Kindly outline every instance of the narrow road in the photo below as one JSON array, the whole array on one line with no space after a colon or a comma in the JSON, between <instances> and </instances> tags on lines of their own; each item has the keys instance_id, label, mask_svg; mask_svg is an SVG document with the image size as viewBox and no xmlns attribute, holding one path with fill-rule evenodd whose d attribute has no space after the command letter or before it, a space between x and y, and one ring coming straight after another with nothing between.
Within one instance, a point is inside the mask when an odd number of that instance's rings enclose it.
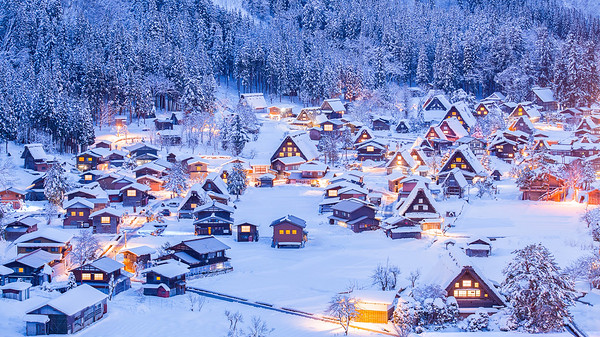
<instances>
[{"instance_id":1,"label":"narrow road","mask_svg":"<svg viewBox=\"0 0 600 337\"><path fill-rule=\"evenodd\" d=\"M207 297L229 302L242 304L254 307L278 312L290 315L299 316L304 318L316 320L337 325L340 325L335 318L322 315L314 314L290 308L278 307L268 303L260 302L254 302L247 299L215 292L213 291L188 286L185 291L187 291ZM350 327L356 329L391 336L397 336L396 334L386 331L367 328L350 324Z\"/></svg>"}]
</instances>

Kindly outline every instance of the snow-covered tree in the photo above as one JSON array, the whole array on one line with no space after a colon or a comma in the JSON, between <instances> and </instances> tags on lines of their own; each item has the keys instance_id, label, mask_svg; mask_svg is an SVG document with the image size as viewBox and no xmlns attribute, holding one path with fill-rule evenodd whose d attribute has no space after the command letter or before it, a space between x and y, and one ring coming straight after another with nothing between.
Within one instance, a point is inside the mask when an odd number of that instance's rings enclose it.
<instances>
[{"instance_id":1,"label":"snow-covered tree","mask_svg":"<svg viewBox=\"0 0 600 337\"><path fill-rule=\"evenodd\" d=\"M408 337L412 331L415 324L414 312L407 304L403 299L399 299L393 314L392 322L394 326L394 330L397 337Z\"/></svg>"},{"instance_id":2,"label":"snow-covered tree","mask_svg":"<svg viewBox=\"0 0 600 337\"><path fill-rule=\"evenodd\" d=\"M340 137L337 135L332 133L328 133L323 135L319 141L318 146L323 154L325 159L325 163L333 165L338 161L340 156L339 153L340 152L339 148L341 141Z\"/></svg>"},{"instance_id":3,"label":"snow-covered tree","mask_svg":"<svg viewBox=\"0 0 600 337\"><path fill-rule=\"evenodd\" d=\"M227 337L242 337L242 328L238 325L243 322L243 317L241 313L239 311L235 312L230 312L229 310L225 310L225 315L229 323L229 328L228 332Z\"/></svg>"},{"instance_id":4,"label":"snow-covered tree","mask_svg":"<svg viewBox=\"0 0 600 337\"><path fill-rule=\"evenodd\" d=\"M505 280L502 284L502 291L507 297L512 308L514 317L520 322L527 331L537 333L541 332L562 331L564 320L570 318L568 307L574 303L574 291L573 284L569 277L562 273L549 250L541 244L533 244L512 252L516 256L504 269Z\"/></svg>"},{"instance_id":5,"label":"snow-covered tree","mask_svg":"<svg viewBox=\"0 0 600 337\"><path fill-rule=\"evenodd\" d=\"M584 281L590 285L590 289L600 289L600 253L596 252L592 254L581 257L576 260L567 268L565 268L565 273L569 275L573 280L580 280Z\"/></svg>"},{"instance_id":6,"label":"snow-covered tree","mask_svg":"<svg viewBox=\"0 0 600 337\"><path fill-rule=\"evenodd\" d=\"M67 286L67 290L73 289L73 288L77 287L76 279L74 274L71 272L70 271L68 278Z\"/></svg>"},{"instance_id":7,"label":"snow-covered tree","mask_svg":"<svg viewBox=\"0 0 600 337\"><path fill-rule=\"evenodd\" d=\"M483 331L488 329L489 321L489 314L483 310L477 310L474 314L470 315L466 318L467 330L473 332L479 331Z\"/></svg>"},{"instance_id":8,"label":"snow-covered tree","mask_svg":"<svg viewBox=\"0 0 600 337\"><path fill-rule=\"evenodd\" d=\"M71 251L68 256L70 257L71 263L78 265L83 265L87 263L96 259L101 248L98 239L92 234L90 230L82 229L79 233L75 238L75 243Z\"/></svg>"},{"instance_id":9,"label":"snow-covered tree","mask_svg":"<svg viewBox=\"0 0 600 337\"><path fill-rule=\"evenodd\" d=\"M236 195L236 200L239 199L239 195L243 193L247 187L247 178L246 173L240 163L235 163L233 166L231 171L228 176L227 183L228 192L231 194Z\"/></svg>"},{"instance_id":10,"label":"snow-covered tree","mask_svg":"<svg viewBox=\"0 0 600 337\"><path fill-rule=\"evenodd\" d=\"M235 114L231 119L231 123L228 127L227 136L227 141L228 145L227 148L231 151L234 156L238 156L243 150L246 144L249 140L249 137L243 122L239 114Z\"/></svg>"},{"instance_id":11,"label":"snow-covered tree","mask_svg":"<svg viewBox=\"0 0 600 337\"><path fill-rule=\"evenodd\" d=\"M51 204L58 207L62 204L65 194L68 188L68 184L67 179L65 175L65 171L61 163L57 162L48 170L46 177L44 181L44 194L48 200Z\"/></svg>"},{"instance_id":12,"label":"snow-covered tree","mask_svg":"<svg viewBox=\"0 0 600 337\"><path fill-rule=\"evenodd\" d=\"M268 337L275 330L273 329L268 327L265 321L264 321L259 317L254 316L256 317L252 317L251 321L246 333L246 337Z\"/></svg>"},{"instance_id":13,"label":"snow-covered tree","mask_svg":"<svg viewBox=\"0 0 600 337\"><path fill-rule=\"evenodd\" d=\"M187 169L181 162L175 162L171 167L164 179L165 180L164 187L166 190L171 191L173 196L183 194L187 187L189 176Z\"/></svg>"},{"instance_id":14,"label":"snow-covered tree","mask_svg":"<svg viewBox=\"0 0 600 337\"><path fill-rule=\"evenodd\" d=\"M342 326L345 335L348 335L349 326L352 321L356 319L359 315L357 303L357 299L351 297L346 294L338 294L331 299L327 312L330 316L334 317L340 326Z\"/></svg>"},{"instance_id":15,"label":"snow-covered tree","mask_svg":"<svg viewBox=\"0 0 600 337\"><path fill-rule=\"evenodd\" d=\"M108 283L108 299L111 301L115 293L116 281L113 274L112 273Z\"/></svg>"},{"instance_id":16,"label":"snow-covered tree","mask_svg":"<svg viewBox=\"0 0 600 337\"><path fill-rule=\"evenodd\" d=\"M400 270L397 266L389 264L389 258L385 265L379 264L375 269L371 277L373 284L378 286L383 291L393 290L396 289L397 281L400 274Z\"/></svg>"}]
</instances>

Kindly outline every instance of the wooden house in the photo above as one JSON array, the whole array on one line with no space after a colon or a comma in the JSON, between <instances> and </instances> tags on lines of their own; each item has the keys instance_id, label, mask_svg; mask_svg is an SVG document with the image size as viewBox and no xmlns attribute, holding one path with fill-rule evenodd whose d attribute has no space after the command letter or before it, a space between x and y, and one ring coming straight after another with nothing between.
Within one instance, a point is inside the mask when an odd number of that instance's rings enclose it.
<instances>
[{"instance_id":1,"label":"wooden house","mask_svg":"<svg viewBox=\"0 0 600 337\"><path fill-rule=\"evenodd\" d=\"M102 148L110 150L112 150L113 143L111 141L107 140L99 140L95 142L93 146L95 148Z\"/></svg>"},{"instance_id":2,"label":"wooden house","mask_svg":"<svg viewBox=\"0 0 600 337\"><path fill-rule=\"evenodd\" d=\"M382 221L381 227L385 231L386 235L392 239L401 239L408 238L421 239L421 228L419 225L419 223L407 218L400 216L393 216Z\"/></svg>"},{"instance_id":3,"label":"wooden house","mask_svg":"<svg viewBox=\"0 0 600 337\"><path fill-rule=\"evenodd\" d=\"M459 139L455 142L455 145L459 146L463 145L467 145L475 155L479 157L483 156L487 154L487 146L488 146L487 142L481 139L470 136L466 136Z\"/></svg>"},{"instance_id":4,"label":"wooden house","mask_svg":"<svg viewBox=\"0 0 600 337\"><path fill-rule=\"evenodd\" d=\"M486 170L470 149L465 145L461 145L453 151L453 152L442 166L442 168L438 174L439 179L444 179L452 169L457 168L461 170L465 178L470 182L477 178L482 178L487 176Z\"/></svg>"},{"instance_id":5,"label":"wooden house","mask_svg":"<svg viewBox=\"0 0 600 337\"><path fill-rule=\"evenodd\" d=\"M467 246L465 250L466 255L470 257L488 257L491 253L491 242L486 238L476 238L468 241Z\"/></svg>"},{"instance_id":6,"label":"wooden house","mask_svg":"<svg viewBox=\"0 0 600 337\"><path fill-rule=\"evenodd\" d=\"M43 228L31 233L25 234L14 241L17 247L17 254L26 254L34 251L38 249L41 249L49 253L56 254L60 254L62 258L60 259L64 259L71 249L71 241L74 235L67 233L67 232L52 228Z\"/></svg>"},{"instance_id":7,"label":"wooden house","mask_svg":"<svg viewBox=\"0 0 600 337\"><path fill-rule=\"evenodd\" d=\"M372 120L372 130L377 131L389 131L391 127L392 122L390 119L382 117L378 117Z\"/></svg>"},{"instance_id":8,"label":"wooden house","mask_svg":"<svg viewBox=\"0 0 600 337\"><path fill-rule=\"evenodd\" d=\"M285 172L297 171L302 164L306 162L303 157L295 156L291 157L277 158L273 160L271 165L272 169L276 171L281 174Z\"/></svg>"},{"instance_id":9,"label":"wooden house","mask_svg":"<svg viewBox=\"0 0 600 337\"><path fill-rule=\"evenodd\" d=\"M148 175L160 178L166 175L168 171L168 168L153 162L150 162L136 167L133 171L136 177L137 178Z\"/></svg>"},{"instance_id":10,"label":"wooden house","mask_svg":"<svg viewBox=\"0 0 600 337\"><path fill-rule=\"evenodd\" d=\"M457 196L462 199L466 194L469 183L463 175L461 169L455 168L450 170L441 183L442 188L445 196Z\"/></svg>"},{"instance_id":11,"label":"wooden house","mask_svg":"<svg viewBox=\"0 0 600 337\"><path fill-rule=\"evenodd\" d=\"M308 162L304 163L299 166L298 169L301 173L302 178L312 179L316 180L324 177L329 169L328 165L327 165L319 161L315 160Z\"/></svg>"},{"instance_id":12,"label":"wooden house","mask_svg":"<svg viewBox=\"0 0 600 337\"><path fill-rule=\"evenodd\" d=\"M386 159L387 150L387 146L375 140L371 139L362 143L356 147L357 153L357 160L361 162L367 160L378 161L382 161Z\"/></svg>"},{"instance_id":13,"label":"wooden house","mask_svg":"<svg viewBox=\"0 0 600 337\"><path fill-rule=\"evenodd\" d=\"M345 124L342 120L338 119L327 119L320 123L319 126L321 130L321 136L328 135L340 135L344 129Z\"/></svg>"},{"instance_id":14,"label":"wooden house","mask_svg":"<svg viewBox=\"0 0 600 337\"><path fill-rule=\"evenodd\" d=\"M351 199L353 198L365 201L369 192L368 190L357 185L353 184L349 184L344 186L337 190L337 197L341 200ZM332 190L327 190L330 191Z\"/></svg>"},{"instance_id":15,"label":"wooden house","mask_svg":"<svg viewBox=\"0 0 600 337\"><path fill-rule=\"evenodd\" d=\"M302 109L296 118L291 124L301 126L308 128L315 126L315 121L316 117L322 113L320 107L308 107Z\"/></svg>"},{"instance_id":16,"label":"wooden house","mask_svg":"<svg viewBox=\"0 0 600 337\"><path fill-rule=\"evenodd\" d=\"M542 111L554 111L558 110L559 106L559 102L554 98L554 94L552 90L548 88L538 87L534 87L528 95L526 99L539 106L540 106Z\"/></svg>"},{"instance_id":17,"label":"wooden house","mask_svg":"<svg viewBox=\"0 0 600 337\"><path fill-rule=\"evenodd\" d=\"M30 289L33 284L26 282L21 282L17 281L17 282L8 283L0 287L0 292L2 298L12 299L20 301L24 301L30 298Z\"/></svg>"},{"instance_id":18,"label":"wooden house","mask_svg":"<svg viewBox=\"0 0 600 337\"><path fill-rule=\"evenodd\" d=\"M199 180L205 178L208 174L208 162L201 158L197 157L193 157L186 160L182 160L182 164L186 166L186 168L191 180Z\"/></svg>"},{"instance_id":19,"label":"wooden house","mask_svg":"<svg viewBox=\"0 0 600 337\"><path fill-rule=\"evenodd\" d=\"M98 210L109 206L110 202L109 197L107 192L102 189L98 183L91 183L84 186L80 188L74 189L65 194L67 201L71 201L76 198L83 199L87 200L93 204L93 212Z\"/></svg>"},{"instance_id":20,"label":"wooden house","mask_svg":"<svg viewBox=\"0 0 600 337\"><path fill-rule=\"evenodd\" d=\"M394 170L398 170L404 175L408 174L417 167L417 165L413 158L410 154L408 150L404 149L405 150L400 150L394 153L387 162L385 166L387 175L391 175Z\"/></svg>"},{"instance_id":21,"label":"wooden house","mask_svg":"<svg viewBox=\"0 0 600 337\"><path fill-rule=\"evenodd\" d=\"M104 172L99 170L91 170L80 174L80 178L79 183L84 184L89 184L97 181L100 177L104 176Z\"/></svg>"},{"instance_id":22,"label":"wooden house","mask_svg":"<svg viewBox=\"0 0 600 337\"><path fill-rule=\"evenodd\" d=\"M374 136L371 130L365 127L362 127L358 132L354 138L353 143L355 147L362 143L372 139L374 138Z\"/></svg>"},{"instance_id":23,"label":"wooden house","mask_svg":"<svg viewBox=\"0 0 600 337\"><path fill-rule=\"evenodd\" d=\"M262 187L273 187L274 181L276 177L274 174L269 173L265 173L259 177L259 186Z\"/></svg>"},{"instance_id":24,"label":"wooden house","mask_svg":"<svg viewBox=\"0 0 600 337\"><path fill-rule=\"evenodd\" d=\"M589 117L584 117L577 126L576 129L576 135L581 136L579 135L583 135L583 132L590 133L588 134L596 135L600 134L600 125L594 121L593 117L587 116Z\"/></svg>"},{"instance_id":25,"label":"wooden house","mask_svg":"<svg viewBox=\"0 0 600 337\"><path fill-rule=\"evenodd\" d=\"M183 241L180 243L169 248L172 253L167 255L164 259L171 259L182 262L188 265L190 269L188 275L195 275L225 272L232 270L229 259L224 252L231 248L212 236L208 236L195 239Z\"/></svg>"},{"instance_id":26,"label":"wooden house","mask_svg":"<svg viewBox=\"0 0 600 337\"><path fill-rule=\"evenodd\" d=\"M398 133L409 133L411 129L408 120L407 120L404 119L399 121L395 128L395 131Z\"/></svg>"},{"instance_id":27,"label":"wooden house","mask_svg":"<svg viewBox=\"0 0 600 337\"><path fill-rule=\"evenodd\" d=\"M114 282L113 295L115 295L130 288L131 287L129 275L124 274L120 271L125 265L106 256L71 270L75 277L76 282L79 286L85 284L97 289L106 294L108 294L110 290L109 282Z\"/></svg>"},{"instance_id":28,"label":"wooden house","mask_svg":"<svg viewBox=\"0 0 600 337\"><path fill-rule=\"evenodd\" d=\"M46 174L41 175L43 176L37 178L32 181L31 185L26 188L26 195L25 199L32 201L42 201L47 199L44 193L44 187L46 176Z\"/></svg>"},{"instance_id":29,"label":"wooden house","mask_svg":"<svg viewBox=\"0 0 600 337\"><path fill-rule=\"evenodd\" d=\"M193 212L197 207L206 203L210 199L207 194L205 190L203 189L201 184L194 184L190 189L179 205L178 210L178 218L193 218Z\"/></svg>"},{"instance_id":30,"label":"wooden house","mask_svg":"<svg viewBox=\"0 0 600 337\"><path fill-rule=\"evenodd\" d=\"M358 316L356 317L355 322L362 323L372 323L387 324L392 318L398 300L397 297L397 291L354 290L350 295L352 298L356 299L356 304Z\"/></svg>"},{"instance_id":31,"label":"wooden house","mask_svg":"<svg viewBox=\"0 0 600 337\"><path fill-rule=\"evenodd\" d=\"M282 248L283 247L303 248L307 240L306 222L302 219L292 215L287 215L273 221L270 225L273 229L272 247Z\"/></svg>"},{"instance_id":32,"label":"wooden house","mask_svg":"<svg viewBox=\"0 0 600 337\"><path fill-rule=\"evenodd\" d=\"M9 283L21 280L30 283L35 286L40 285L46 282L51 282L54 272L52 267L56 265L60 262L61 256L60 254L49 253L41 249L37 249L33 251L17 257L4 264L4 266L13 270L13 272L7 278Z\"/></svg>"},{"instance_id":33,"label":"wooden house","mask_svg":"<svg viewBox=\"0 0 600 337\"><path fill-rule=\"evenodd\" d=\"M444 120L456 118L458 121L464 128L467 132L476 125L476 120L472 113L468 107L465 102L460 102L454 104L449 108L444 117Z\"/></svg>"},{"instance_id":34,"label":"wooden house","mask_svg":"<svg viewBox=\"0 0 600 337\"><path fill-rule=\"evenodd\" d=\"M5 221L4 236L5 241L13 241L17 239L23 235L34 232L38 230L38 224L41 222L32 216L27 216L16 219L10 220Z\"/></svg>"},{"instance_id":35,"label":"wooden house","mask_svg":"<svg viewBox=\"0 0 600 337\"><path fill-rule=\"evenodd\" d=\"M144 176L137 177L136 180L137 183L143 185L150 187L150 191L162 191L165 183L165 181L152 175L142 175Z\"/></svg>"},{"instance_id":36,"label":"wooden house","mask_svg":"<svg viewBox=\"0 0 600 337\"><path fill-rule=\"evenodd\" d=\"M0 204L10 204L13 209L20 209L22 204L25 199L27 192L13 187L11 187L4 190L0 191Z\"/></svg>"},{"instance_id":37,"label":"wooden house","mask_svg":"<svg viewBox=\"0 0 600 337\"><path fill-rule=\"evenodd\" d=\"M94 203L91 202L87 199L77 197L63 202L63 207L66 211L65 217L63 221L63 228L68 229L86 228L90 227L90 215L93 211L94 207Z\"/></svg>"},{"instance_id":38,"label":"wooden house","mask_svg":"<svg viewBox=\"0 0 600 337\"><path fill-rule=\"evenodd\" d=\"M100 152L102 150L108 152L110 152L106 149L103 148L91 149L77 155L76 158L76 166L78 170L82 172L86 172L92 170L107 169L107 163L104 161L103 156Z\"/></svg>"},{"instance_id":39,"label":"wooden house","mask_svg":"<svg viewBox=\"0 0 600 337\"><path fill-rule=\"evenodd\" d=\"M348 199L341 201L332 207L333 214L328 217L330 224L350 228L353 232L358 233L369 230L375 230L379 228L379 221L375 217L377 210L374 206L363 201L355 199Z\"/></svg>"},{"instance_id":40,"label":"wooden house","mask_svg":"<svg viewBox=\"0 0 600 337\"><path fill-rule=\"evenodd\" d=\"M277 106L271 106L268 108L269 114L269 118L275 120L281 120L281 119L294 117L293 111L293 107L289 105L281 105Z\"/></svg>"},{"instance_id":41,"label":"wooden house","mask_svg":"<svg viewBox=\"0 0 600 337\"><path fill-rule=\"evenodd\" d=\"M173 120L169 118L157 118L154 120L155 130L159 131L162 130L173 130Z\"/></svg>"},{"instance_id":42,"label":"wooden house","mask_svg":"<svg viewBox=\"0 0 600 337\"><path fill-rule=\"evenodd\" d=\"M523 193L522 200L544 201L563 201L566 193L566 181L550 173L541 173L536 175L532 182L526 187L521 187L520 190Z\"/></svg>"},{"instance_id":43,"label":"wooden house","mask_svg":"<svg viewBox=\"0 0 600 337\"><path fill-rule=\"evenodd\" d=\"M485 308L492 309L492 312L500 308L505 307L505 299L490 281L484 278L482 273L481 273L471 266L464 266L460 272L451 281L444 285L446 291L449 296L453 296L456 300L461 314L465 316L474 312L475 308Z\"/></svg>"},{"instance_id":44,"label":"wooden house","mask_svg":"<svg viewBox=\"0 0 600 337\"><path fill-rule=\"evenodd\" d=\"M425 138L428 140L440 139L447 140L446 136L443 131L439 126L430 126L425 135Z\"/></svg>"},{"instance_id":45,"label":"wooden house","mask_svg":"<svg viewBox=\"0 0 600 337\"><path fill-rule=\"evenodd\" d=\"M245 93L240 95L240 104L247 104L253 112L258 113L265 113L268 106L263 93Z\"/></svg>"},{"instance_id":46,"label":"wooden house","mask_svg":"<svg viewBox=\"0 0 600 337\"><path fill-rule=\"evenodd\" d=\"M493 92L492 94L484 99L484 101L488 101L496 103L502 103L506 101L506 96L503 94L499 92Z\"/></svg>"},{"instance_id":47,"label":"wooden house","mask_svg":"<svg viewBox=\"0 0 600 337\"><path fill-rule=\"evenodd\" d=\"M138 166L158 159L158 153L159 149L154 146L142 143L137 143L126 148L129 152L129 156L135 159L136 163Z\"/></svg>"},{"instance_id":48,"label":"wooden house","mask_svg":"<svg viewBox=\"0 0 600 337\"><path fill-rule=\"evenodd\" d=\"M73 334L98 321L104 317L107 312L107 295L88 285L81 285L70 290L61 295L42 304L27 312L24 318L26 325L26 333L28 336L53 334Z\"/></svg>"},{"instance_id":49,"label":"wooden house","mask_svg":"<svg viewBox=\"0 0 600 337\"><path fill-rule=\"evenodd\" d=\"M196 207L193 212L194 216L195 235L232 235L233 213L235 208L213 200L203 205Z\"/></svg>"},{"instance_id":50,"label":"wooden house","mask_svg":"<svg viewBox=\"0 0 600 337\"><path fill-rule=\"evenodd\" d=\"M117 210L113 208L105 208L90 214L89 218L90 218L94 233L103 234L115 234L120 233L120 228L122 221L122 212Z\"/></svg>"},{"instance_id":51,"label":"wooden house","mask_svg":"<svg viewBox=\"0 0 600 337\"><path fill-rule=\"evenodd\" d=\"M119 192L123 205L124 206L142 207L147 205L149 198L148 191L150 191L150 187L137 183L133 183L120 189Z\"/></svg>"},{"instance_id":52,"label":"wooden house","mask_svg":"<svg viewBox=\"0 0 600 337\"><path fill-rule=\"evenodd\" d=\"M330 119L342 118L347 110L340 99L325 99L320 108L323 113Z\"/></svg>"},{"instance_id":53,"label":"wooden house","mask_svg":"<svg viewBox=\"0 0 600 337\"><path fill-rule=\"evenodd\" d=\"M0 265L0 286L5 284L8 283L8 276L13 273L14 273L14 270L10 268Z\"/></svg>"},{"instance_id":54,"label":"wooden house","mask_svg":"<svg viewBox=\"0 0 600 337\"><path fill-rule=\"evenodd\" d=\"M474 117L479 118L487 116L489 113L490 112L488 107L485 102L481 102L475 107L475 111L473 114Z\"/></svg>"},{"instance_id":55,"label":"wooden house","mask_svg":"<svg viewBox=\"0 0 600 337\"><path fill-rule=\"evenodd\" d=\"M501 134L497 134L489 143L488 148L489 153L499 158L509 162L514 159L519 150L519 141L508 138Z\"/></svg>"},{"instance_id":56,"label":"wooden house","mask_svg":"<svg viewBox=\"0 0 600 337\"><path fill-rule=\"evenodd\" d=\"M508 129L511 131L519 131L525 133L529 135L533 134L536 130L535 126L533 124L530 119L525 116L520 116L520 117L512 122Z\"/></svg>"},{"instance_id":57,"label":"wooden house","mask_svg":"<svg viewBox=\"0 0 600 337\"><path fill-rule=\"evenodd\" d=\"M440 208L428 189L423 182L418 182L407 197L401 200L396 206L396 215L404 217L416 222L421 222L422 220L426 220L433 225L427 226L428 227L423 226L421 230L437 229L441 229L441 224L442 220L438 209Z\"/></svg>"},{"instance_id":58,"label":"wooden house","mask_svg":"<svg viewBox=\"0 0 600 337\"><path fill-rule=\"evenodd\" d=\"M519 103L514 109L509 116L510 120L518 119L519 117L524 116L528 117L532 123L538 122L541 118L541 114L536 107L529 104Z\"/></svg>"},{"instance_id":59,"label":"wooden house","mask_svg":"<svg viewBox=\"0 0 600 337\"><path fill-rule=\"evenodd\" d=\"M237 237L237 242L258 242L259 238L258 226L247 222L244 222L236 225Z\"/></svg>"},{"instance_id":60,"label":"wooden house","mask_svg":"<svg viewBox=\"0 0 600 337\"><path fill-rule=\"evenodd\" d=\"M271 161L273 169L278 170L273 165L274 160L290 157L299 157L306 161L310 161L318 158L319 154L317 148L311 141L306 133L301 131L286 136L280 144L275 152L271 157Z\"/></svg>"},{"instance_id":61,"label":"wooden house","mask_svg":"<svg viewBox=\"0 0 600 337\"><path fill-rule=\"evenodd\" d=\"M120 167L124 165L125 159L128 155L128 153L122 150L113 149L110 152L105 158L105 159L110 165L116 167Z\"/></svg>"},{"instance_id":62,"label":"wooden house","mask_svg":"<svg viewBox=\"0 0 600 337\"><path fill-rule=\"evenodd\" d=\"M395 172L397 173L391 174L388 178L388 190L391 192L398 193L400 185L400 181L406 177L406 175L405 175L400 172Z\"/></svg>"},{"instance_id":63,"label":"wooden house","mask_svg":"<svg viewBox=\"0 0 600 337\"><path fill-rule=\"evenodd\" d=\"M185 263L177 262L172 260L168 260L162 263L144 270L142 273L146 278L146 282L143 286L143 294L149 296L156 296L165 298L185 294L186 275L189 271L188 267Z\"/></svg>"},{"instance_id":64,"label":"wooden house","mask_svg":"<svg viewBox=\"0 0 600 337\"><path fill-rule=\"evenodd\" d=\"M156 250L148 246L143 245L131 248L125 248L120 251L121 254L123 254L123 258L124 270L131 273L135 273L143 269L146 269L150 264L152 254L156 253Z\"/></svg>"},{"instance_id":65,"label":"wooden house","mask_svg":"<svg viewBox=\"0 0 600 337\"><path fill-rule=\"evenodd\" d=\"M443 95L430 95L425 101L422 107L423 117L426 122L430 122L434 121L439 122L445 118L446 112L451 108L451 104L447 98Z\"/></svg>"},{"instance_id":66,"label":"wooden house","mask_svg":"<svg viewBox=\"0 0 600 337\"><path fill-rule=\"evenodd\" d=\"M206 191L208 196L213 200L215 200L224 204L227 204L229 199L229 195L226 183L222 179L217 173L213 172L208 174L201 187Z\"/></svg>"},{"instance_id":67,"label":"wooden house","mask_svg":"<svg viewBox=\"0 0 600 337\"><path fill-rule=\"evenodd\" d=\"M24 159L24 168L40 172L46 172L50 169L53 164L49 157L45 152L43 148L42 144L28 144L24 146L24 150L21 156L21 159Z\"/></svg>"}]
</instances>

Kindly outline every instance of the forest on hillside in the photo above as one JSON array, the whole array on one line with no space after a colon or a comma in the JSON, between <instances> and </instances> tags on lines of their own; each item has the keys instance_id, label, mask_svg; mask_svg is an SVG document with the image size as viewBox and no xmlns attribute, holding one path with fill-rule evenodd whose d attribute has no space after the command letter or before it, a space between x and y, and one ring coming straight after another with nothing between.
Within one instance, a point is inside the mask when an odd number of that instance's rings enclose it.
<instances>
[{"instance_id":1,"label":"forest on hillside","mask_svg":"<svg viewBox=\"0 0 600 337\"><path fill-rule=\"evenodd\" d=\"M597 53L600 25L599 18L565 6L559 0L447 0L442 3L434 0L248 0L238 11L224 9L207 0L0 0L0 140L21 142L44 141L54 144L59 151L76 151L94 141L94 128L119 113L138 118L152 111L157 95L166 95L178 101L183 110L205 121L215 118L217 85L227 85L242 92L261 91L274 99L288 95L308 105L327 97L341 96L348 101L361 100L397 107L397 88L408 86L432 87L450 93L460 88L479 97L500 90L515 101L522 100L532 85L553 87L561 101L569 106L590 105L599 95Z\"/></svg>"}]
</instances>

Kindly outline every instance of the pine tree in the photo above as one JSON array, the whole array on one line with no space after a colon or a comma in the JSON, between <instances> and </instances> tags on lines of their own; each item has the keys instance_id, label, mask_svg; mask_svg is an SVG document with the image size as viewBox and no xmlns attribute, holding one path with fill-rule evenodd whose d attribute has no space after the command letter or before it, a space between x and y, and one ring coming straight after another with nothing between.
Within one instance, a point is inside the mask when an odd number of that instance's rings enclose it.
<instances>
[{"instance_id":1,"label":"pine tree","mask_svg":"<svg viewBox=\"0 0 600 337\"><path fill-rule=\"evenodd\" d=\"M429 68L429 60L424 46L422 45L419 52L417 67L416 74L416 81L418 85L424 87L430 83Z\"/></svg>"},{"instance_id":2,"label":"pine tree","mask_svg":"<svg viewBox=\"0 0 600 337\"><path fill-rule=\"evenodd\" d=\"M57 207L62 205L63 199L68 187L67 178L66 180L65 171L60 162L56 162L51 168L48 172L44 181L44 194L45 196L51 204Z\"/></svg>"},{"instance_id":3,"label":"pine tree","mask_svg":"<svg viewBox=\"0 0 600 337\"><path fill-rule=\"evenodd\" d=\"M395 309L393 315L392 321L394 326L395 331L398 337L408 337L410 333L413 329L415 322L415 318L409 307L403 299L399 299Z\"/></svg>"},{"instance_id":4,"label":"pine tree","mask_svg":"<svg viewBox=\"0 0 600 337\"><path fill-rule=\"evenodd\" d=\"M502 285L502 292L506 294L512 308L512 315L521 322L527 331L535 333L557 331L562 331L564 320L571 318L567 308L574 303L574 291L573 284L569 277L563 274L548 249L540 244L533 244L513 252L514 258L503 271L505 279Z\"/></svg>"},{"instance_id":5,"label":"pine tree","mask_svg":"<svg viewBox=\"0 0 600 337\"><path fill-rule=\"evenodd\" d=\"M228 145L227 148L231 151L234 156L238 156L243 150L246 144L249 140L249 138L239 114L235 114L231 120L231 124L228 128L227 135L228 139L227 141Z\"/></svg>"},{"instance_id":6,"label":"pine tree","mask_svg":"<svg viewBox=\"0 0 600 337\"><path fill-rule=\"evenodd\" d=\"M247 178L246 173L240 163L234 164L232 169L228 176L227 182L228 192L232 194L236 195L236 200L239 200L239 196L244 192L247 187Z\"/></svg>"},{"instance_id":7,"label":"pine tree","mask_svg":"<svg viewBox=\"0 0 600 337\"><path fill-rule=\"evenodd\" d=\"M77 287L75 275L71 272L70 272L68 277L67 290L73 289L73 288Z\"/></svg>"},{"instance_id":8,"label":"pine tree","mask_svg":"<svg viewBox=\"0 0 600 337\"><path fill-rule=\"evenodd\" d=\"M171 191L173 196L176 195L180 195L186 190L189 177L186 167L180 162L173 163L173 164L168 173L165 177L165 184L164 186L166 190Z\"/></svg>"}]
</instances>

